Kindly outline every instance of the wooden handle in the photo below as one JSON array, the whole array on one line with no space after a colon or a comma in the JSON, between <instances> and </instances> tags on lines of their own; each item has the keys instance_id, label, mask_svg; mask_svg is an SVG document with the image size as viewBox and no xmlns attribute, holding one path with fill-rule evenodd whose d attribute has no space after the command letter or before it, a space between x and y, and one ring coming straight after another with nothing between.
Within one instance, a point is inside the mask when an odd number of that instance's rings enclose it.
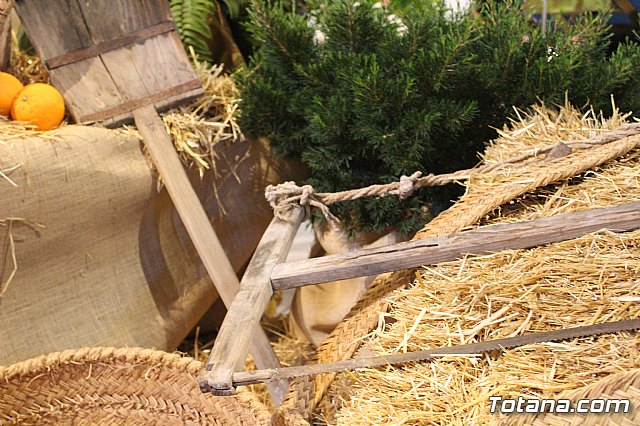
<instances>
[{"instance_id":1,"label":"wooden handle","mask_svg":"<svg viewBox=\"0 0 640 426\"><path fill-rule=\"evenodd\" d=\"M291 212L289 221L274 218L264 234L251 260L243 277L238 294L228 311L209 357L199 378L201 388L210 391L216 395L229 395L235 392L232 379L235 372L241 370L247 355L252 336L248 331L256 328L273 292L270 280L271 273L274 267L286 258L297 230L304 216L304 209L295 207Z\"/></svg>"},{"instance_id":2,"label":"wooden handle","mask_svg":"<svg viewBox=\"0 0 640 426\"><path fill-rule=\"evenodd\" d=\"M605 228L614 231L628 231L640 228L640 203L636 202L613 207L601 208L511 224L488 226L456 234L396 244L379 248L359 250L345 253L278 265L274 269L271 278L274 289L285 289L325 282L378 274L458 259L468 254L480 255L510 249L519 249L571 239Z\"/></svg>"},{"instance_id":3,"label":"wooden handle","mask_svg":"<svg viewBox=\"0 0 640 426\"><path fill-rule=\"evenodd\" d=\"M187 176L169 135L165 132L163 123L154 106L150 105L133 111L135 122L139 131L186 229L208 273L225 305L230 308L240 286L234 270ZM279 368L279 362L264 331L254 323L250 350L252 355L259 368ZM287 383L277 383L270 390L276 406L280 403L286 391Z\"/></svg>"}]
</instances>

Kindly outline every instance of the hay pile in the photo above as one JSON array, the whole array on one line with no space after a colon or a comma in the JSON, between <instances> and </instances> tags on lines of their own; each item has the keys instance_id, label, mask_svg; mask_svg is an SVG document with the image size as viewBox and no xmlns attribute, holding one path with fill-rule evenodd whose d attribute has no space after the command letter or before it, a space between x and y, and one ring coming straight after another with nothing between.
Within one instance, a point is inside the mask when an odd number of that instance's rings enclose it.
<instances>
[{"instance_id":1,"label":"hay pile","mask_svg":"<svg viewBox=\"0 0 640 426\"><path fill-rule=\"evenodd\" d=\"M215 169L215 158L212 147L220 142L240 140L244 137L236 121L238 110L238 96L233 77L223 73L224 66L222 64L211 66L198 60L191 48L194 68L204 88L204 95L190 104L170 110L162 115L166 131L172 136L176 150L184 164L189 167L197 170L202 178L206 170Z\"/></svg>"},{"instance_id":2,"label":"hay pile","mask_svg":"<svg viewBox=\"0 0 640 426\"><path fill-rule=\"evenodd\" d=\"M381 353L401 352L474 342L560 328L638 317L640 313L640 235L640 231L623 234L600 232L573 240L527 250L515 250L443 264L421 269L411 287L392 294L390 316L397 321L386 327L378 327L369 338L366 349ZM496 423L500 417L489 412L489 396L516 397L558 397L560 392L578 388L614 373L640 367L640 336L622 333L555 343L531 345L507 351L496 359L472 357L357 372L352 375L347 389L344 377L333 386L325 406L341 399L342 408L336 413L324 413L331 423L346 425L379 424L442 424L476 425ZM546 187L498 209L475 226L528 220L597 207L612 206L640 200L640 150L635 150L624 157L557 185ZM617 127L627 118L617 114L607 121L592 112L584 116L568 105L556 113L541 107L511 124L485 152L484 162L501 161L532 148L553 144L558 141L587 138ZM513 175L523 173L521 169L474 177L468 184L468 193L488 194L513 181Z\"/></svg>"}]
</instances>

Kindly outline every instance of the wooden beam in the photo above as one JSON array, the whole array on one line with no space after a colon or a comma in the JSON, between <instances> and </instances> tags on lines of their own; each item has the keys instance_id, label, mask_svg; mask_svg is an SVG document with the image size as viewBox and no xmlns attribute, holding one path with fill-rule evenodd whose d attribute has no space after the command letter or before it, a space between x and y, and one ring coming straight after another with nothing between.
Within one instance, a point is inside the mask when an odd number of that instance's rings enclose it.
<instances>
[{"instance_id":1,"label":"wooden beam","mask_svg":"<svg viewBox=\"0 0 640 426\"><path fill-rule=\"evenodd\" d=\"M154 37L168 32L175 31L175 24L171 21L167 21L149 27L143 28L133 33L117 36L114 38L96 44L89 47L65 53L55 57L46 60L46 65L48 69L52 69L78 62L115 50L127 47L133 44L138 43L148 38Z\"/></svg>"},{"instance_id":2,"label":"wooden beam","mask_svg":"<svg viewBox=\"0 0 640 426\"><path fill-rule=\"evenodd\" d=\"M208 273L225 305L230 308L240 286L235 272L190 182L173 146L170 136L165 132L163 123L152 104L132 112L138 129L186 229ZM262 328L254 324L252 334L249 328L245 326L248 335L252 336L250 351L257 365L265 366L257 368L279 368L279 362ZM276 405L280 403L287 389L286 384L277 383L269 389Z\"/></svg>"},{"instance_id":3,"label":"wooden beam","mask_svg":"<svg viewBox=\"0 0 640 426\"><path fill-rule=\"evenodd\" d=\"M249 264L241 282L238 294L229 308L209 357L199 378L200 387L204 391L210 391L216 395L229 395L235 393L233 382L233 373L242 370L253 335L250 331L257 328L265 308L273 292L269 278L274 267L286 258L297 230L304 217L304 209L295 207L291 212L289 221L274 218L264 234Z\"/></svg>"},{"instance_id":4,"label":"wooden beam","mask_svg":"<svg viewBox=\"0 0 640 426\"><path fill-rule=\"evenodd\" d=\"M10 65L11 45L11 12L13 4L12 0L0 0L0 71L7 71Z\"/></svg>"},{"instance_id":5,"label":"wooden beam","mask_svg":"<svg viewBox=\"0 0 640 426\"><path fill-rule=\"evenodd\" d=\"M576 238L606 228L612 231L630 231L640 228L640 203L636 202L608 208L601 208L511 224L489 226L441 237L401 243L374 249L366 249L345 253L278 265L274 268L271 278L273 288L281 290L314 284L363 276L368 276L459 259L469 254L481 255L512 249L521 249Z\"/></svg>"}]
</instances>

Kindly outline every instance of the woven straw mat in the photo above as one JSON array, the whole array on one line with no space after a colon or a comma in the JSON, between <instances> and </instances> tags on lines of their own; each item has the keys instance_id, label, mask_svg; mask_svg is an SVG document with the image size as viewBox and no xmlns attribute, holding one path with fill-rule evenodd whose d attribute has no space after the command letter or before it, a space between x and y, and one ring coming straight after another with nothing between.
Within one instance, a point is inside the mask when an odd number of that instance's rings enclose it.
<instances>
[{"instance_id":1,"label":"woven straw mat","mask_svg":"<svg viewBox=\"0 0 640 426\"><path fill-rule=\"evenodd\" d=\"M197 383L196 376L202 364L189 358L154 350L134 348L82 348L38 357L6 367L0 367L0 425L240 425L261 425L270 423L270 412L250 392L241 390L234 397L217 397L201 392Z\"/></svg>"}]
</instances>

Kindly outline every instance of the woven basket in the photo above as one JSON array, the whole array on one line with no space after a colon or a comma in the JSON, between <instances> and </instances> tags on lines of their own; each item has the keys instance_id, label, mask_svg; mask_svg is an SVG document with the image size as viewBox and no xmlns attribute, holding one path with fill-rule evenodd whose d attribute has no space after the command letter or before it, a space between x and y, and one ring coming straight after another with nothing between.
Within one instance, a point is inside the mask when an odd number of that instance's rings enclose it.
<instances>
[{"instance_id":1,"label":"woven basket","mask_svg":"<svg viewBox=\"0 0 640 426\"><path fill-rule=\"evenodd\" d=\"M541 413L535 414L514 414L504 417L495 423L496 426L518 426L522 425L539 426L603 426L608 425L625 426L640 425L640 368L611 375L599 381L575 390L560 397L571 400L574 404L581 399L628 399L630 403L630 409L628 413L588 414L580 414L576 413L564 414Z\"/></svg>"},{"instance_id":2,"label":"woven basket","mask_svg":"<svg viewBox=\"0 0 640 426\"><path fill-rule=\"evenodd\" d=\"M5 368L0 368L0 425L47 425L255 425L270 424L270 412L250 392L241 390L234 397L216 397L201 392L198 387L196 376L202 364L189 358L148 349L84 348L37 357Z\"/></svg>"}]
</instances>

